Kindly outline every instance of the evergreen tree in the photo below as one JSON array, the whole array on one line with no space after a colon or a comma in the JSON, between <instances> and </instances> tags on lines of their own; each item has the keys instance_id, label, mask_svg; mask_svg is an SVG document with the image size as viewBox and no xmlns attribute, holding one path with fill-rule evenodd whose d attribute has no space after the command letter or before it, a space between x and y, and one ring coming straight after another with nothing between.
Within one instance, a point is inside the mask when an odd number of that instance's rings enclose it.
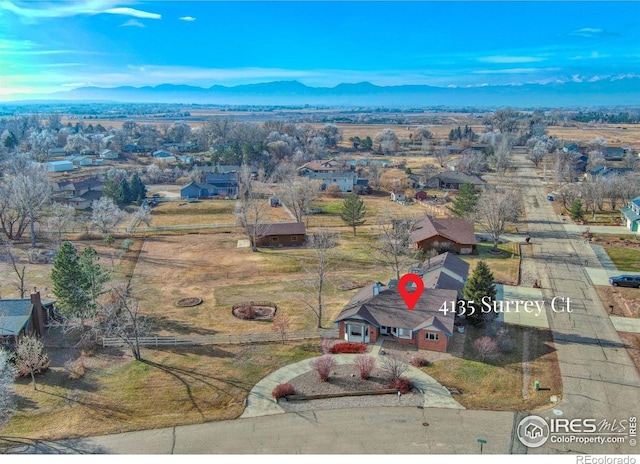
<instances>
[{"instance_id":1,"label":"evergreen tree","mask_svg":"<svg viewBox=\"0 0 640 464\"><path fill-rule=\"evenodd\" d=\"M132 190L129 183L126 178L123 178L120 183L120 188L122 192L122 196L123 202L120 206L128 205L128 204L132 203L134 199L138 199L135 197L133 197Z\"/></svg>"},{"instance_id":2,"label":"evergreen tree","mask_svg":"<svg viewBox=\"0 0 640 464\"><path fill-rule=\"evenodd\" d=\"M479 195L472 184L466 183L461 186L457 195L452 202L454 205L448 209L456 216L461 217L469 217L474 211L478 201Z\"/></svg>"},{"instance_id":3,"label":"evergreen tree","mask_svg":"<svg viewBox=\"0 0 640 464\"><path fill-rule=\"evenodd\" d=\"M342 207L341 218L347 225L352 227L353 229L354 236L356 236L356 227L365 223L366 207L363 201L356 192L352 192L344 199Z\"/></svg>"},{"instance_id":4,"label":"evergreen tree","mask_svg":"<svg viewBox=\"0 0 640 464\"><path fill-rule=\"evenodd\" d=\"M466 315L469 320L478 322L482 321L484 315L480 310L487 307L482 303L492 304L496 297L496 289L492 272L484 261L479 261L472 274L465 284L462 291L463 298L467 301L466 309L467 307ZM471 311L473 307L476 311Z\"/></svg>"},{"instance_id":5,"label":"evergreen tree","mask_svg":"<svg viewBox=\"0 0 640 464\"><path fill-rule=\"evenodd\" d=\"M146 198L147 192L146 187L140 178L138 173L134 173L131 178L130 186L131 188L131 195L134 200L140 202Z\"/></svg>"},{"instance_id":6,"label":"evergreen tree","mask_svg":"<svg viewBox=\"0 0 640 464\"><path fill-rule=\"evenodd\" d=\"M112 180L108 180L104 183L102 192L104 197L110 198L117 206L122 207L124 204L124 193L122 187L122 183L117 183Z\"/></svg>"},{"instance_id":7,"label":"evergreen tree","mask_svg":"<svg viewBox=\"0 0 640 464\"><path fill-rule=\"evenodd\" d=\"M573 202L569 211L570 218L576 221L579 221L583 219L583 210L582 212L583 206L581 200L577 199L576 198Z\"/></svg>"},{"instance_id":8,"label":"evergreen tree","mask_svg":"<svg viewBox=\"0 0 640 464\"><path fill-rule=\"evenodd\" d=\"M86 307L88 302L86 293L82 289L83 278L81 269L79 265L79 258L77 250L71 242L65 241L56 256L51 273L51 278L53 285L53 292L56 298L56 307L64 317L71 317L79 315Z\"/></svg>"},{"instance_id":9,"label":"evergreen tree","mask_svg":"<svg viewBox=\"0 0 640 464\"><path fill-rule=\"evenodd\" d=\"M104 284L110 280L110 276L107 270L98 263L99 257L97 253L93 247L88 246L79 254L78 262L81 273L81 289L87 296L87 302L85 312L89 315L93 313L97 307L97 300L100 295L104 293L103 290Z\"/></svg>"}]
</instances>

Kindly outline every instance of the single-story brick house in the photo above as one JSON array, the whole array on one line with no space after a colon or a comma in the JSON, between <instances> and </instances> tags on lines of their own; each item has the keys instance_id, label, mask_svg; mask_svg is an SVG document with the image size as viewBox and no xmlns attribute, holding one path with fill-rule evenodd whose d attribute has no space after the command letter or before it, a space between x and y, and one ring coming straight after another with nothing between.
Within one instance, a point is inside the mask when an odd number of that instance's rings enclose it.
<instances>
[{"instance_id":1,"label":"single-story brick house","mask_svg":"<svg viewBox=\"0 0 640 464\"><path fill-rule=\"evenodd\" d=\"M408 310L396 286L384 286L378 282L361 289L350 301L334 321L339 324L340 338L352 342L375 343L380 336L387 336L399 343L414 346L421 349L446 352L454 330L455 315L451 312L444 313L438 310L446 303L448 308L458 300L458 290L425 288L421 296L413 310Z\"/></svg>"},{"instance_id":2,"label":"single-story brick house","mask_svg":"<svg viewBox=\"0 0 640 464\"><path fill-rule=\"evenodd\" d=\"M417 221L414 229L411 234L411 238L416 247L426 252L435 249L439 252L444 251L451 251L460 254L469 254L473 253L477 242L475 236L473 223L465 219L457 218L434 218L427 215Z\"/></svg>"},{"instance_id":3,"label":"single-story brick house","mask_svg":"<svg viewBox=\"0 0 640 464\"><path fill-rule=\"evenodd\" d=\"M262 247L303 246L306 236L306 229L304 223L295 223L282 223L260 224L257 227L256 242L255 246ZM253 226L247 225L247 232L250 237L254 237Z\"/></svg>"}]
</instances>

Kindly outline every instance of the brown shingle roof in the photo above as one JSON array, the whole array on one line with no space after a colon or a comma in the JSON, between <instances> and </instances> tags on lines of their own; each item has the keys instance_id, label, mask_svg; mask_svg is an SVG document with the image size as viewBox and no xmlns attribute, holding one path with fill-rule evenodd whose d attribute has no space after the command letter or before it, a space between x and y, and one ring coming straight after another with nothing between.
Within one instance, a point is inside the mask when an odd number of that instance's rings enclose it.
<instances>
[{"instance_id":1,"label":"brown shingle roof","mask_svg":"<svg viewBox=\"0 0 640 464\"><path fill-rule=\"evenodd\" d=\"M260 224L257 226L258 235L263 236L295 235L304 235L306 230L304 223L299 223L282 223ZM250 235L253 235L253 226L248 224L247 228Z\"/></svg>"},{"instance_id":2,"label":"brown shingle roof","mask_svg":"<svg viewBox=\"0 0 640 464\"><path fill-rule=\"evenodd\" d=\"M390 288L382 285L379 295L373 295L374 284L362 289L355 295L336 319L336 322L347 319L362 319L377 326L399 327L414 330L429 327L435 327L448 334L452 334L455 316L452 312L445 313L438 311L446 301L449 308L451 302L457 299L457 290L439 289L425 289L413 310L408 309L396 287Z\"/></svg>"},{"instance_id":3,"label":"brown shingle roof","mask_svg":"<svg viewBox=\"0 0 640 464\"><path fill-rule=\"evenodd\" d=\"M436 219L429 216L425 216L417 221L414 231L411 234L412 242L417 243L422 241L439 235L459 244L472 245L477 243L475 237L473 223L465 219L455 218L440 218Z\"/></svg>"}]
</instances>

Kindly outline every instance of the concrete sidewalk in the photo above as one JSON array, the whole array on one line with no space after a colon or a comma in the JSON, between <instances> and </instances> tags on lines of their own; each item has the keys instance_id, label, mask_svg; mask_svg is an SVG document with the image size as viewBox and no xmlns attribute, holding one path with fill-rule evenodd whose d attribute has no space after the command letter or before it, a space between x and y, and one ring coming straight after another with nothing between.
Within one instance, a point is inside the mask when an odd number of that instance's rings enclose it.
<instances>
[{"instance_id":1,"label":"concrete sidewalk","mask_svg":"<svg viewBox=\"0 0 640 464\"><path fill-rule=\"evenodd\" d=\"M244 412L240 417L245 418L285 413L285 411L272 396L272 392L277 385L288 382L292 379L312 370L310 363L317 357L287 365L266 376L255 385L249 394ZM411 365L404 375L411 380L415 387L424 394L424 407L464 409L458 402L453 399L449 391L430 376ZM337 365L346 365L353 364L354 358L358 355L352 354L337 354L333 356ZM378 354L381 345L376 344L377 351L368 354L377 358L377 364L379 367L382 356Z\"/></svg>"}]
</instances>

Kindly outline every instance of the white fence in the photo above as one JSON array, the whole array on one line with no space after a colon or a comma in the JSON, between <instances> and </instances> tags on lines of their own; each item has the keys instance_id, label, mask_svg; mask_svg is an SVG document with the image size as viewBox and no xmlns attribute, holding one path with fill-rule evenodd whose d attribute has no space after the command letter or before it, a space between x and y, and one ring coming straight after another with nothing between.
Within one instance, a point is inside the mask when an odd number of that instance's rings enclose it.
<instances>
[{"instance_id":1,"label":"white fence","mask_svg":"<svg viewBox=\"0 0 640 464\"><path fill-rule=\"evenodd\" d=\"M242 344L266 342L276 342L281 341L282 337L277 333L259 333L257 334L219 334L207 336L160 336L140 337L138 341L140 345L146 346L195 345L213 345L236 344ZM321 330L290 332L286 334L286 340L301 340L319 338L337 338L339 334L337 329L325 329ZM103 338L102 343L103 347L110 347L127 346L126 342L119 338Z\"/></svg>"}]
</instances>

